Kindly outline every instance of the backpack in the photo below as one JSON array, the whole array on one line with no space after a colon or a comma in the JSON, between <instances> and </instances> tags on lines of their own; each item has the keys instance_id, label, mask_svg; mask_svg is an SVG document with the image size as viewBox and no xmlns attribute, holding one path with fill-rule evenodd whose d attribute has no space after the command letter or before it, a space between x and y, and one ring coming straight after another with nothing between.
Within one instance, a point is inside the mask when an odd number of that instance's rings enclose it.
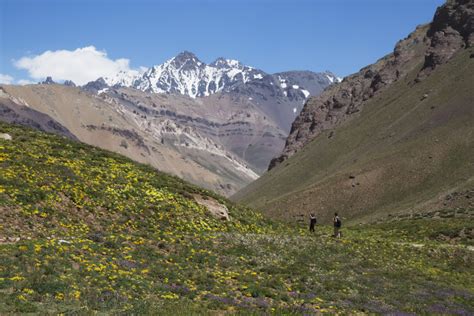
<instances>
[{"instance_id":1,"label":"backpack","mask_svg":"<svg viewBox=\"0 0 474 316\"><path fill-rule=\"evenodd\" d=\"M335 226L337 227L341 227L342 225L342 223L340 219L338 218L340 217L337 217L335 222Z\"/></svg>"}]
</instances>

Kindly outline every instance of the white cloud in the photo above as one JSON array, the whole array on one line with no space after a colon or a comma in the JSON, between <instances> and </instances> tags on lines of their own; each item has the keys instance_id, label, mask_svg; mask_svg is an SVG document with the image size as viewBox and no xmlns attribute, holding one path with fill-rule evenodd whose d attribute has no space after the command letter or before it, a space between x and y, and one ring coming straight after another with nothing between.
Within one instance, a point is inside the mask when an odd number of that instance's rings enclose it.
<instances>
[{"instance_id":1,"label":"white cloud","mask_svg":"<svg viewBox=\"0 0 474 316\"><path fill-rule=\"evenodd\" d=\"M55 81L66 80L72 80L77 84L82 85L90 81L96 80L100 77L112 77L120 71L130 72L133 74L138 74L137 70L130 69L129 64L129 60L123 58L114 60L107 57L107 52L98 50L93 46L88 46L71 51L67 50L47 51L39 55L28 57L24 57L14 62L15 66L20 69L26 69L30 77L37 80L41 80L50 75Z\"/></svg>"},{"instance_id":2,"label":"white cloud","mask_svg":"<svg viewBox=\"0 0 474 316\"><path fill-rule=\"evenodd\" d=\"M10 84L12 83L14 78L8 75L4 74L0 74L0 84Z\"/></svg>"},{"instance_id":3,"label":"white cloud","mask_svg":"<svg viewBox=\"0 0 474 316\"><path fill-rule=\"evenodd\" d=\"M36 82L31 80L24 79L20 79L22 80L18 80L17 83L17 84L22 85L34 84L38 82Z\"/></svg>"}]
</instances>

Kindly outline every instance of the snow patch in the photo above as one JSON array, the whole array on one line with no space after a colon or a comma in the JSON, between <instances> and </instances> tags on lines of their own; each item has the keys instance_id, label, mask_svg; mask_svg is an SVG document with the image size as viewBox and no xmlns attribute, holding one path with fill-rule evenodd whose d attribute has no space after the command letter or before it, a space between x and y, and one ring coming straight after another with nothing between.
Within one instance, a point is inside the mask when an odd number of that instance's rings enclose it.
<instances>
[{"instance_id":1,"label":"snow patch","mask_svg":"<svg viewBox=\"0 0 474 316\"><path fill-rule=\"evenodd\" d=\"M110 89L108 88L103 88L105 89L101 89L97 91L98 96L99 95L108 91Z\"/></svg>"},{"instance_id":2,"label":"snow patch","mask_svg":"<svg viewBox=\"0 0 474 316\"><path fill-rule=\"evenodd\" d=\"M343 78L335 76L329 73L327 73L325 74L328 80L332 83L338 83L342 82Z\"/></svg>"},{"instance_id":3,"label":"snow patch","mask_svg":"<svg viewBox=\"0 0 474 316\"><path fill-rule=\"evenodd\" d=\"M237 67L241 64L240 63L238 60L230 59L226 59L227 64L232 67Z\"/></svg>"},{"instance_id":4,"label":"snow patch","mask_svg":"<svg viewBox=\"0 0 474 316\"><path fill-rule=\"evenodd\" d=\"M304 94L305 98L308 98L310 94L309 91L305 90L306 89L301 89L301 92Z\"/></svg>"}]
</instances>

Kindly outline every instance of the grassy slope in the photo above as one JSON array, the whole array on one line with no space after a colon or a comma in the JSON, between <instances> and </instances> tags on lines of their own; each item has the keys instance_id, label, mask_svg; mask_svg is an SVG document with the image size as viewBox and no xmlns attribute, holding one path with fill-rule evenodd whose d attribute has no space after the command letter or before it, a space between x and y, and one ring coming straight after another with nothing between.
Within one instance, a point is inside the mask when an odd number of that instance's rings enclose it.
<instances>
[{"instance_id":1,"label":"grassy slope","mask_svg":"<svg viewBox=\"0 0 474 316\"><path fill-rule=\"evenodd\" d=\"M474 81L474 59L469 58L470 51L465 51L447 65L440 67L429 77L420 83L411 85L415 73L395 84L366 104L358 117L335 129L334 137L328 138L330 131L325 132L286 162L266 174L236 194L233 199L264 210L270 215L288 219L301 213L315 211L326 221L336 211L341 212L345 218L361 221L370 220L390 213L409 212L430 207L441 196L452 191L474 188L474 94L471 86ZM429 94L426 99L421 98L425 94Z\"/></svg>"},{"instance_id":2,"label":"grassy slope","mask_svg":"<svg viewBox=\"0 0 474 316\"><path fill-rule=\"evenodd\" d=\"M472 243L473 224L459 219L444 219L424 224L423 220L377 226L344 229L344 238L340 241L330 238L330 227L318 227L317 235L309 235L298 227L270 223L258 214L214 196L230 208L232 222L221 222L207 215L205 210L193 202L191 194L210 195L198 188L117 155L51 135L0 123L0 131L13 135L13 141L0 141L0 314L19 312L89 314L99 311L108 313L165 314L175 315L237 310L244 314L270 312L277 314L327 312L417 312L474 313L474 296L472 263L474 256L467 246ZM457 244L445 244L446 235Z\"/></svg>"}]
</instances>

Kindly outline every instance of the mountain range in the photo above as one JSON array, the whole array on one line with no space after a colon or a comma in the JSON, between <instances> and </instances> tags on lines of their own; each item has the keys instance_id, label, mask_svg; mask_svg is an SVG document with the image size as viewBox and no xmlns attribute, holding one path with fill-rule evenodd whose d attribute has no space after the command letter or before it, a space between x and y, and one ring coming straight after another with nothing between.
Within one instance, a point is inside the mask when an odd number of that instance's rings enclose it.
<instances>
[{"instance_id":1,"label":"mountain range","mask_svg":"<svg viewBox=\"0 0 474 316\"><path fill-rule=\"evenodd\" d=\"M260 81L266 77L278 78L277 82L271 82L281 89L284 96L298 95L303 99L307 98L310 93L314 94L320 92L324 87L333 82L339 82L343 80L328 71L323 73L303 72L292 72L292 74L278 73L271 75L253 67L244 65L237 60L220 57L208 65L200 60L197 56L188 51L184 51L162 64L153 66L138 74L133 71L129 72L121 71L112 77L104 77L85 85L85 89L95 90L97 91L106 87L125 87L134 88L145 92L160 93L169 93L185 95L194 98L208 96L220 92L229 92L237 87L251 82ZM300 90L291 92L293 90Z\"/></svg>"},{"instance_id":2,"label":"mountain range","mask_svg":"<svg viewBox=\"0 0 474 316\"><path fill-rule=\"evenodd\" d=\"M59 85L50 76L39 85L17 86L4 85L0 103L25 107L48 116L48 120L63 128L67 133L57 130L61 134L75 137L83 142L123 154L140 162L148 163L157 168L223 194L230 195L254 180L267 169L269 161L280 153L292 122L309 96L318 94L330 84L340 82L339 78L330 72L318 73L307 71L294 71L270 74L230 59L219 58L208 65L201 61L192 53L185 51L162 64L151 67L140 74L120 72L112 78L99 78L80 87L69 80ZM15 120L34 127L40 125L31 123L31 117L27 120Z\"/></svg>"},{"instance_id":3,"label":"mountain range","mask_svg":"<svg viewBox=\"0 0 474 316\"><path fill-rule=\"evenodd\" d=\"M192 52L184 51L162 64L150 67L140 74L121 71L113 77L100 78L87 84L83 88L88 91L98 93L103 92L112 87L116 88L121 87L133 88L148 93L164 93L188 96L193 99L207 97L215 94L224 95L229 95L234 102L249 102L260 108L272 118L283 130L288 131L297 113L301 110L304 103L310 95L319 95L329 84L341 82L342 78L338 77L329 71L318 73L307 71L293 71L270 74L250 66L247 66L236 60L221 57L209 64L202 62Z\"/></svg>"}]
</instances>

